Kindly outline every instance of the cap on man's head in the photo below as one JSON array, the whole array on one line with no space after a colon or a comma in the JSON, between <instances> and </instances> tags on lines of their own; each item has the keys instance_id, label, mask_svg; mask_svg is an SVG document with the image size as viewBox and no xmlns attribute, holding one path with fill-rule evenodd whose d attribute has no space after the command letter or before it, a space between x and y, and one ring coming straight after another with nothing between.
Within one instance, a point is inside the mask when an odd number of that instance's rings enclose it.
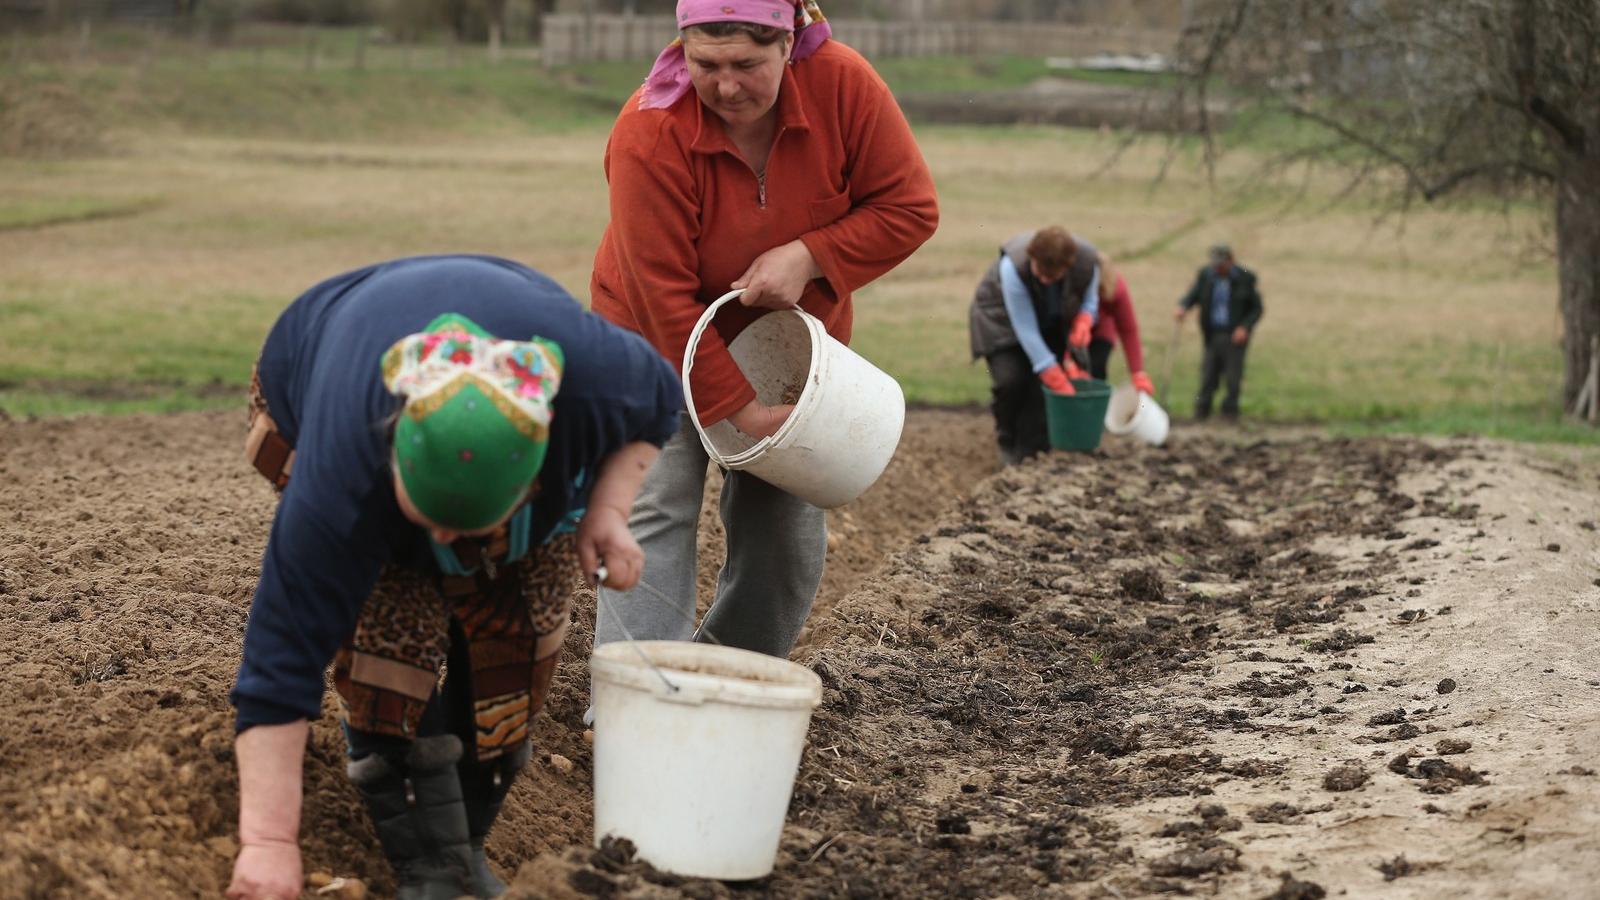
<instances>
[{"instance_id":1,"label":"cap on man's head","mask_svg":"<svg viewBox=\"0 0 1600 900\"><path fill-rule=\"evenodd\" d=\"M558 344L535 336L529 341L498 340L464 316L452 313L439 316L422 331L399 340L382 356L381 367L385 388L405 401L394 431L395 469L413 506L437 526L457 531L474 531L494 525L523 500L542 466L547 449L552 407L564 366L564 355Z\"/></svg>"},{"instance_id":2,"label":"cap on man's head","mask_svg":"<svg viewBox=\"0 0 1600 900\"><path fill-rule=\"evenodd\" d=\"M1212 263L1233 259L1233 253L1229 245L1220 243L1212 246L1209 250L1209 258Z\"/></svg>"}]
</instances>

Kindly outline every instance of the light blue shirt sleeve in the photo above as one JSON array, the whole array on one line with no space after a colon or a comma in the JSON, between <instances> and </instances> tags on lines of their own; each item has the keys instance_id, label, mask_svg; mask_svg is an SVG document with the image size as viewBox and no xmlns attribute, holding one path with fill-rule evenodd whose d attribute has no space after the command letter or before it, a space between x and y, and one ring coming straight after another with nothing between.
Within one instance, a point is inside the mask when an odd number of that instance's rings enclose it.
<instances>
[{"instance_id":1,"label":"light blue shirt sleeve","mask_svg":"<svg viewBox=\"0 0 1600 900\"><path fill-rule=\"evenodd\" d=\"M1090 283L1079 311L1089 314L1093 320L1098 321L1098 310L1100 302L1100 289L1101 269L1098 263L1094 268Z\"/></svg>"},{"instance_id":2,"label":"light blue shirt sleeve","mask_svg":"<svg viewBox=\"0 0 1600 900\"><path fill-rule=\"evenodd\" d=\"M1003 255L999 266L1004 304L1013 330L1032 365L1032 371L1036 374L1056 364L1056 360L1042 338L1031 298L1012 260Z\"/></svg>"}]
</instances>

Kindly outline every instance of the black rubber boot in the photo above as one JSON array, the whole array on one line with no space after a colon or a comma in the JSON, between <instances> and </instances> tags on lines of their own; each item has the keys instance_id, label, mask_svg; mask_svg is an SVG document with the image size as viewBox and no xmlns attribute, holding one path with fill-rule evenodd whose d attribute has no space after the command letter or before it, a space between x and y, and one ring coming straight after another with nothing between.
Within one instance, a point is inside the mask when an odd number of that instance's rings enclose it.
<instances>
[{"instance_id":1,"label":"black rubber boot","mask_svg":"<svg viewBox=\"0 0 1600 900\"><path fill-rule=\"evenodd\" d=\"M477 888L475 896L479 898L496 898L506 892L507 886L490 870L484 850L484 842L503 805L504 800L516 776L530 761L532 744L526 741L520 748L487 763L463 760L458 769L466 808L474 876Z\"/></svg>"},{"instance_id":2,"label":"black rubber boot","mask_svg":"<svg viewBox=\"0 0 1600 900\"><path fill-rule=\"evenodd\" d=\"M460 739L452 734L413 740L400 766L375 753L349 763L349 776L362 795L384 853L396 873L399 900L452 900L473 893L472 857L466 811L456 764L463 754Z\"/></svg>"}]
</instances>

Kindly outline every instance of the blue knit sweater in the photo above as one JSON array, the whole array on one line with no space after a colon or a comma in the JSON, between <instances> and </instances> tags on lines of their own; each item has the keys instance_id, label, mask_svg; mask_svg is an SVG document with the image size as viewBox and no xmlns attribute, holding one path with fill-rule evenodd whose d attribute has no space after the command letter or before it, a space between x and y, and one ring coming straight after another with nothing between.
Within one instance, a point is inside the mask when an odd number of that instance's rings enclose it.
<instances>
[{"instance_id":1,"label":"blue knit sweater","mask_svg":"<svg viewBox=\"0 0 1600 900\"><path fill-rule=\"evenodd\" d=\"M683 403L677 374L646 341L587 312L554 281L520 264L490 257L440 256L396 260L350 272L321 283L293 302L273 326L262 352L258 371L270 412L296 453L292 476L277 508L247 626L240 669L231 695L240 729L318 716L327 664L349 636L384 564L437 567L425 532L404 518L396 503L390 475L388 421L400 404L382 385L378 360L389 346L446 312L461 313L497 337L520 340L536 335L555 341L564 351L566 366L553 407L549 449L539 476L541 490L531 504L533 550L581 516L600 462L629 442L664 443L676 429Z\"/></svg>"}]
</instances>

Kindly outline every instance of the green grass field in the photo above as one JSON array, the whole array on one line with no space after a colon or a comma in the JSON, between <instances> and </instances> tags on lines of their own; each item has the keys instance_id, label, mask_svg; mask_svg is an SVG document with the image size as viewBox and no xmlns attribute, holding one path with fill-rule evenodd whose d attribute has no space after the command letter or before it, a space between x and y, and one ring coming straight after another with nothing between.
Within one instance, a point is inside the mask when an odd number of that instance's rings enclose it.
<instances>
[{"instance_id":1,"label":"green grass field","mask_svg":"<svg viewBox=\"0 0 1600 900\"><path fill-rule=\"evenodd\" d=\"M546 270L582 298L607 206L600 159L614 109L643 74L641 64L609 64L548 72L517 52L493 67L473 48L368 46L358 70L349 33L318 33L317 67L307 70L302 32L214 53L140 32L100 37L93 53L76 56L69 42L10 45L12 66L0 70L0 218L0 406L13 416L233 405L275 313L302 289L328 275L386 257L463 250L507 255ZM1055 129L918 126L919 139L940 187L943 219L938 235L904 265L858 294L856 348L899 377L914 403L981 404L988 379L966 356L966 311L973 286L1002 240L1021 230L1058 221L1116 256L1134 291L1152 375L1173 369L1169 406L1183 417L1197 380L1198 340L1191 325L1175 337L1169 312L1214 240L1227 240L1260 276L1268 312L1250 354L1244 411L1253 418L1364 430L1482 433L1541 440L1600 442L1596 431L1561 422L1555 400L1560 368L1554 263L1538 249L1544 215L1540 208L1425 210L1382 223L1371 196L1343 197L1329 175L1277 187L1259 178L1260 156L1246 149L1229 157L1211 186L1188 148L1168 167L1164 141L1152 138L1119 155L1116 135ZM1045 75L1042 62L902 60L881 67L891 84L923 90L1010 86Z\"/></svg>"}]
</instances>

